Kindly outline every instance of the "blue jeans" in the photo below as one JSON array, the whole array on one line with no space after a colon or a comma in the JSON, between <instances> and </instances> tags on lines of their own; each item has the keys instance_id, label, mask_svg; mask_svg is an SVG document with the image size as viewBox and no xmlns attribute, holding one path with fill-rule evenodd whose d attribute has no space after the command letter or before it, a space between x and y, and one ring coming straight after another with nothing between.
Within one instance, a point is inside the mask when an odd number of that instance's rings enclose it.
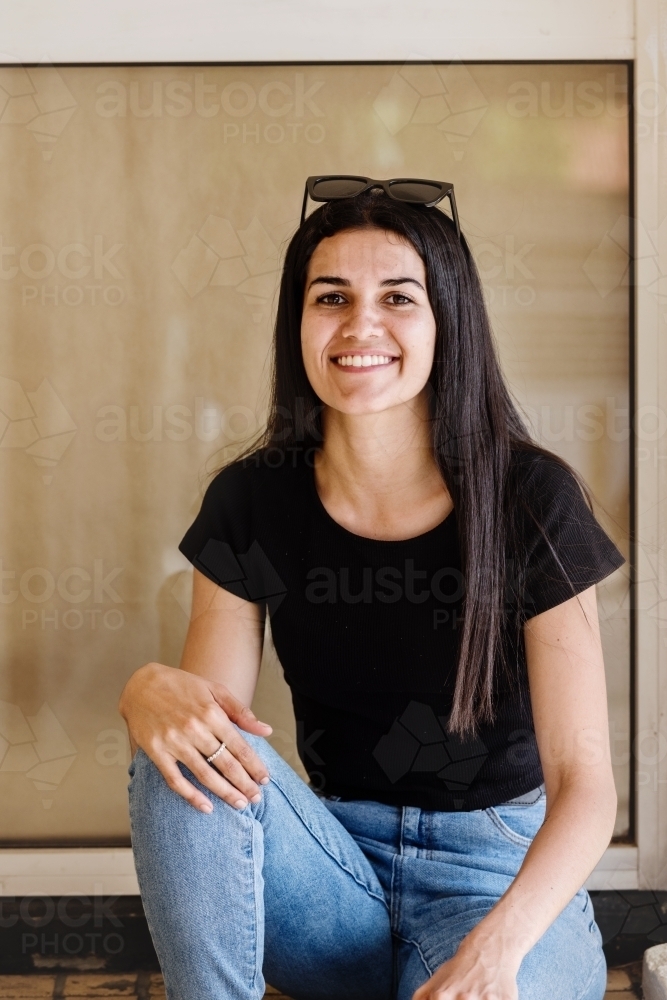
<instances>
[{"instance_id":1,"label":"blue jeans","mask_svg":"<svg viewBox=\"0 0 667 1000\"><path fill-rule=\"evenodd\" d=\"M272 780L262 790L262 801L238 811L202 786L183 763L180 771L214 803L213 814L202 814L169 788L151 759L139 748L129 768L132 845L144 909L165 980L167 1000L261 1000L266 981L296 1000L408 1000L441 964L453 956L461 940L484 917L515 878L529 844L545 818L545 797L542 790L533 804L515 801L488 809L454 813L319 797L262 738L242 733L266 763ZM602 1000L605 991L606 964L589 894L581 888L522 961L517 978L520 1000Z\"/></svg>"}]
</instances>

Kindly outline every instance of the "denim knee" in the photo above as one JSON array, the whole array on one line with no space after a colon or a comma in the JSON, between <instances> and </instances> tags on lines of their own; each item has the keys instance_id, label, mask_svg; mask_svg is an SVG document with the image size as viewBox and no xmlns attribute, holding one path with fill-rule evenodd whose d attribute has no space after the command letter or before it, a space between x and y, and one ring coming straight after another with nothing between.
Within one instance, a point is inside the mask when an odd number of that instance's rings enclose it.
<instances>
[{"instance_id":1,"label":"denim knee","mask_svg":"<svg viewBox=\"0 0 667 1000\"><path fill-rule=\"evenodd\" d=\"M259 819L274 779L278 787L289 796L290 791L300 796L305 792L315 795L299 776L268 742L264 737L248 733L234 725L238 732L266 765L271 781L266 785L260 786L261 802L249 804L245 810L239 810L219 797L202 783L182 761L176 762L182 775L211 801L214 807L225 806L234 813L249 811ZM140 798L143 804L150 802L151 809L159 809L163 806L173 809L177 804L173 796L178 796L186 807L196 814L196 810L171 788L157 766L143 749L138 748L127 770L130 780L128 786L131 814L138 811L137 793L140 789Z\"/></svg>"}]
</instances>

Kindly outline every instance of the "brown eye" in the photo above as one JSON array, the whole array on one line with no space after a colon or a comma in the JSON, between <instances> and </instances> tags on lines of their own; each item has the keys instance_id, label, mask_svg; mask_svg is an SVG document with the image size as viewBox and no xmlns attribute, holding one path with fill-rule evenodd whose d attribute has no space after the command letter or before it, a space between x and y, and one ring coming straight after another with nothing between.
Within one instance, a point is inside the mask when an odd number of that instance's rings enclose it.
<instances>
[{"instance_id":1,"label":"brown eye","mask_svg":"<svg viewBox=\"0 0 667 1000\"><path fill-rule=\"evenodd\" d=\"M345 301L343 296L337 292L331 292L321 296L317 300L318 303L322 303L326 305L337 305L341 301ZM336 302L330 301L333 299L337 299L340 300Z\"/></svg>"}]
</instances>

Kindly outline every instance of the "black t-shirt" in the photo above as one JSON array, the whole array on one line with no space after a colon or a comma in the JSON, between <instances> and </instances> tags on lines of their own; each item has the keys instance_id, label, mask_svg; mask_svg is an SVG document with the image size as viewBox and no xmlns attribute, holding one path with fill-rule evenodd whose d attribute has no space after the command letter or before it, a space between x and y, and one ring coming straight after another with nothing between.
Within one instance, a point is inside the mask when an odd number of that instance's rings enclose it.
<instances>
[{"instance_id":1,"label":"black t-shirt","mask_svg":"<svg viewBox=\"0 0 667 1000\"><path fill-rule=\"evenodd\" d=\"M605 578L625 561L591 513L573 476L557 462L532 451L514 453L514 471L520 478L523 513L519 518L521 567L512 570L504 644L511 669L496 671L496 722L479 728L477 739L461 741L443 730L452 706L464 587L455 511L432 530L403 541L374 540L351 533L332 519L320 500L314 478L314 449L264 449L223 469L209 484L200 512L178 547L197 569L220 586L245 599L268 607L273 641L293 697L299 753L313 785L322 794L447 811L487 808L533 789L544 781L534 734L521 623L558 604Z\"/></svg>"}]
</instances>

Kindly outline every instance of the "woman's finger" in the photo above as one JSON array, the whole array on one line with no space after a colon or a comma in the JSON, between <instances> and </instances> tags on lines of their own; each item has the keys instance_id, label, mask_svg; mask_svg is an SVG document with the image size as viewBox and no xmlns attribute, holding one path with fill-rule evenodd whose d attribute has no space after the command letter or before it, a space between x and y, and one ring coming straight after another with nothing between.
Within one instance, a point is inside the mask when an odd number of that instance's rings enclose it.
<instances>
[{"instance_id":1,"label":"woman's finger","mask_svg":"<svg viewBox=\"0 0 667 1000\"><path fill-rule=\"evenodd\" d=\"M269 724L259 721L254 713L231 693L226 686L209 680L209 687L214 698L230 719L241 728L258 735L266 736L272 732L272 728Z\"/></svg>"},{"instance_id":2,"label":"woman's finger","mask_svg":"<svg viewBox=\"0 0 667 1000\"><path fill-rule=\"evenodd\" d=\"M194 808L205 813L213 812L213 807L208 798L192 785L182 774L174 758L163 755L156 758L151 758L160 771L166 783L172 790L180 795Z\"/></svg>"},{"instance_id":3,"label":"woman's finger","mask_svg":"<svg viewBox=\"0 0 667 1000\"><path fill-rule=\"evenodd\" d=\"M220 763L228 763L229 755L235 758L252 781L262 785L267 784L270 779L268 768L262 759L246 741L232 723L224 711L217 705L212 705L202 723L209 733L204 736L205 742L202 742L202 734L198 734L196 745L206 757L211 756L219 747L222 742L226 743L226 748L223 752L212 764L220 769ZM225 757L227 761L221 761L220 757ZM213 746L207 754L206 749ZM214 744L216 738L218 742Z\"/></svg>"},{"instance_id":4,"label":"woman's finger","mask_svg":"<svg viewBox=\"0 0 667 1000\"><path fill-rule=\"evenodd\" d=\"M220 773L252 802L258 802L261 797L261 788L249 776L247 771L240 763L229 747L226 745L222 752L211 763Z\"/></svg>"},{"instance_id":5,"label":"woman's finger","mask_svg":"<svg viewBox=\"0 0 667 1000\"><path fill-rule=\"evenodd\" d=\"M184 746L178 753L178 759L189 769L199 782L224 801L238 809L244 809L248 804L248 797L224 777L215 767L211 767L198 750L191 746Z\"/></svg>"},{"instance_id":6,"label":"woman's finger","mask_svg":"<svg viewBox=\"0 0 667 1000\"><path fill-rule=\"evenodd\" d=\"M229 784L238 788L237 801L243 797L257 803L261 797L261 789L254 779L255 774L259 782L266 784L269 779L266 767L261 759L247 743L220 707L212 703L203 710L190 716L181 728L170 730L165 741L159 747L189 766L201 781L214 792L229 801L228 796L221 793L221 787L211 783L213 775L224 774ZM217 753L217 757L209 764L207 758ZM222 753L218 753L223 741L225 745Z\"/></svg>"}]
</instances>

